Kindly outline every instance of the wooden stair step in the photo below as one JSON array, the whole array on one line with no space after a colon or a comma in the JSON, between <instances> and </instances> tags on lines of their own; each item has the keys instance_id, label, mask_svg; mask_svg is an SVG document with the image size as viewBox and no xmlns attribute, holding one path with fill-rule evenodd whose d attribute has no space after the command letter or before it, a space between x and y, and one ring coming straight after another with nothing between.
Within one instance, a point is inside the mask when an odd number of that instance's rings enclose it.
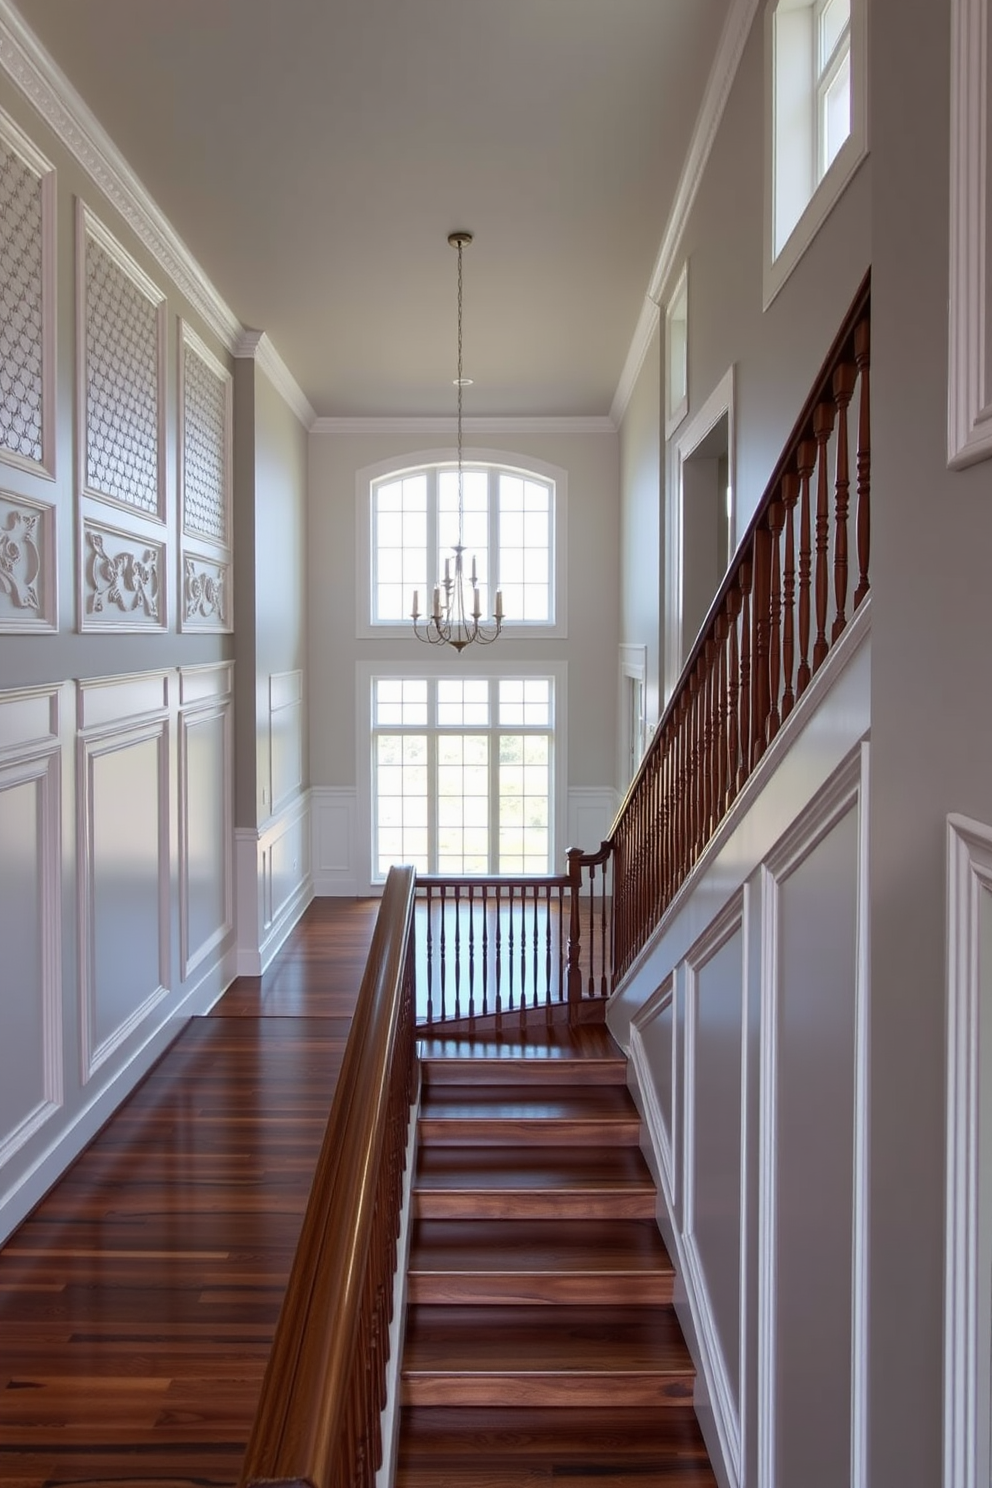
<instances>
[{"instance_id":1,"label":"wooden stair step","mask_svg":"<svg viewBox=\"0 0 992 1488\"><path fill-rule=\"evenodd\" d=\"M572 1061L522 1053L513 1056L507 1055L498 1058L477 1056L453 1057L437 1057L421 1054L422 1079L427 1090L446 1085L470 1085L483 1082L488 1085L522 1085L533 1084L542 1088L581 1081L583 1085L626 1086L626 1063L622 1058L606 1057Z\"/></svg>"},{"instance_id":2,"label":"wooden stair step","mask_svg":"<svg viewBox=\"0 0 992 1488\"><path fill-rule=\"evenodd\" d=\"M625 1146L601 1148L523 1148L427 1146L420 1148L414 1186L413 1213L416 1218L509 1219L654 1218L657 1193L643 1157L638 1148Z\"/></svg>"},{"instance_id":3,"label":"wooden stair step","mask_svg":"<svg viewBox=\"0 0 992 1488\"><path fill-rule=\"evenodd\" d=\"M420 1220L414 1224L408 1279L408 1300L412 1303L454 1304L513 1303L543 1304L656 1305L672 1301L674 1270L654 1220L597 1220L566 1222L543 1220Z\"/></svg>"},{"instance_id":4,"label":"wooden stair step","mask_svg":"<svg viewBox=\"0 0 992 1488\"><path fill-rule=\"evenodd\" d=\"M551 1091L523 1086L487 1087L441 1085L425 1091L420 1110L419 1134L423 1144L550 1145L590 1146L608 1143L638 1145L641 1119L626 1088L615 1086L571 1086Z\"/></svg>"},{"instance_id":5,"label":"wooden stair step","mask_svg":"<svg viewBox=\"0 0 992 1488\"><path fill-rule=\"evenodd\" d=\"M535 1488L553 1481L557 1488L588 1488L591 1481L604 1488L644 1488L664 1482L665 1488L717 1488L694 1412L689 1405L671 1405L663 1412L625 1407L597 1408L459 1408L410 1406L403 1409L395 1488Z\"/></svg>"},{"instance_id":6,"label":"wooden stair step","mask_svg":"<svg viewBox=\"0 0 992 1488\"><path fill-rule=\"evenodd\" d=\"M409 1405L667 1406L691 1401L694 1378L693 1366L672 1307L603 1308L589 1307L448 1307L427 1305L408 1309L400 1402Z\"/></svg>"}]
</instances>

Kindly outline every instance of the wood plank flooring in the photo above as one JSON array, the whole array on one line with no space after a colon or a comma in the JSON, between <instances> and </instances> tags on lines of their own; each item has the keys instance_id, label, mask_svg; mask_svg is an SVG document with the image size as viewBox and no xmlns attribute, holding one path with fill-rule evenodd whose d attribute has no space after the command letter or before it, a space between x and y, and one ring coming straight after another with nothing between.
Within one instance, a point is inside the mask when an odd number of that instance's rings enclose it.
<instances>
[{"instance_id":1,"label":"wood plank flooring","mask_svg":"<svg viewBox=\"0 0 992 1488\"><path fill-rule=\"evenodd\" d=\"M376 901L316 900L265 977L236 981L209 1018L194 1019L88 1149L0 1251L0 1483L9 1488L58 1488L71 1484L139 1488L228 1488L236 1482L371 939Z\"/></svg>"}]
</instances>

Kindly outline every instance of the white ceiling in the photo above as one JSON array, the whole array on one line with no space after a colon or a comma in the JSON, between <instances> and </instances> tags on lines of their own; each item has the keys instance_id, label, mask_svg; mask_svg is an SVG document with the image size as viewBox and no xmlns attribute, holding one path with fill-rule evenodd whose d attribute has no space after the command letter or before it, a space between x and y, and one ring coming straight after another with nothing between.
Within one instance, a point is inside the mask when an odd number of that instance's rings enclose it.
<instances>
[{"instance_id":1,"label":"white ceiling","mask_svg":"<svg viewBox=\"0 0 992 1488\"><path fill-rule=\"evenodd\" d=\"M456 258L446 235L463 227L476 234L465 267L465 415L606 415L610 409L644 299L730 0L19 0L18 11L90 107L243 325L265 330L320 416L449 415L454 405Z\"/></svg>"}]
</instances>

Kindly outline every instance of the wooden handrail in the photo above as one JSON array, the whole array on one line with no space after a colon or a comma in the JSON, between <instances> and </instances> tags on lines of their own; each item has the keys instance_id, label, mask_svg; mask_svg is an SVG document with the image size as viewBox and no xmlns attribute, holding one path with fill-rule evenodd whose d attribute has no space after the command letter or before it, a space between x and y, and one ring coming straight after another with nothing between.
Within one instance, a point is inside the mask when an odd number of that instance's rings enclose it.
<instances>
[{"instance_id":1,"label":"wooden handrail","mask_svg":"<svg viewBox=\"0 0 992 1488\"><path fill-rule=\"evenodd\" d=\"M242 1471L241 1488L327 1488L371 1484L381 1459L379 1417L382 1410L407 1128L414 1080L413 953L414 869L405 867L390 870L283 1306Z\"/></svg>"}]
</instances>

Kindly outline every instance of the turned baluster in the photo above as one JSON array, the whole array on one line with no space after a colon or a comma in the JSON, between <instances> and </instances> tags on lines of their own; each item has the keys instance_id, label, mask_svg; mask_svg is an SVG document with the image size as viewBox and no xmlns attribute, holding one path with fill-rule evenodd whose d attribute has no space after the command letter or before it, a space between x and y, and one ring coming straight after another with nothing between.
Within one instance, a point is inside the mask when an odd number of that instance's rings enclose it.
<instances>
[{"instance_id":1,"label":"turned baluster","mask_svg":"<svg viewBox=\"0 0 992 1488\"><path fill-rule=\"evenodd\" d=\"M693 667L689 682L689 700L687 778L688 794L688 845L687 872L695 861L700 817L699 773L701 742L699 694L700 682L698 664Z\"/></svg>"},{"instance_id":2,"label":"turned baluster","mask_svg":"<svg viewBox=\"0 0 992 1488\"><path fill-rule=\"evenodd\" d=\"M810 634L812 561L811 538L810 481L815 468L817 447L814 440L804 440L799 445L797 463L800 485L799 588L798 610L799 618L799 661L797 679L797 698L802 696L810 680L809 647Z\"/></svg>"},{"instance_id":3,"label":"turned baluster","mask_svg":"<svg viewBox=\"0 0 992 1488\"><path fill-rule=\"evenodd\" d=\"M826 628L828 585L827 571L829 523L827 445L833 429L834 407L832 403L820 403L814 412L814 432L817 448L817 497L815 537L816 564L815 571L816 635L813 651L813 672L817 671L828 651Z\"/></svg>"},{"instance_id":4,"label":"turned baluster","mask_svg":"<svg viewBox=\"0 0 992 1488\"><path fill-rule=\"evenodd\" d=\"M789 715L795 702L793 687L795 609L795 580L796 574L794 520L794 510L799 494L798 477L793 471L783 476L782 495L785 512L784 566L783 575L783 601L782 657L783 677L782 716L783 722Z\"/></svg>"},{"instance_id":5,"label":"turned baluster","mask_svg":"<svg viewBox=\"0 0 992 1488\"><path fill-rule=\"evenodd\" d=\"M763 755L767 739L767 727L769 711L769 648L771 535L766 525L756 528L753 541L754 582L753 603L753 619L754 637L752 655L753 676L752 681L751 751L752 769Z\"/></svg>"},{"instance_id":6,"label":"turned baluster","mask_svg":"<svg viewBox=\"0 0 992 1488\"><path fill-rule=\"evenodd\" d=\"M781 501L776 500L770 506L768 515L771 555L770 592L769 657L769 705L767 739L770 743L777 733L780 723L780 717L778 701L781 664L781 610L782 606L780 541L784 523L784 507Z\"/></svg>"},{"instance_id":7,"label":"turned baluster","mask_svg":"<svg viewBox=\"0 0 992 1488\"><path fill-rule=\"evenodd\" d=\"M749 557L742 559L738 580L741 599L741 640L739 718L739 733L740 765L737 784L738 790L744 785L750 773L751 763L751 726L750 721L751 699L751 610L750 601L752 578L752 565Z\"/></svg>"},{"instance_id":8,"label":"turned baluster","mask_svg":"<svg viewBox=\"0 0 992 1488\"><path fill-rule=\"evenodd\" d=\"M740 687L740 668L738 638L738 620L741 608L742 596L739 586L732 586L728 593L729 629L729 647L727 689L727 755L726 806L728 810L735 797L737 790L739 758L738 710Z\"/></svg>"},{"instance_id":9,"label":"turned baluster","mask_svg":"<svg viewBox=\"0 0 992 1488\"><path fill-rule=\"evenodd\" d=\"M702 745L700 767L701 806L700 847L707 841L712 829L712 812L714 773L714 645L712 637L708 636L700 652L699 663L702 673Z\"/></svg>"},{"instance_id":10,"label":"turned baluster","mask_svg":"<svg viewBox=\"0 0 992 1488\"><path fill-rule=\"evenodd\" d=\"M715 681L716 701L714 725L715 753L713 806L712 825L715 830L726 810L727 738L726 723L728 605L726 599L714 625L717 665Z\"/></svg>"},{"instance_id":11,"label":"turned baluster","mask_svg":"<svg viewBox=\"0 0 992 1488\"><path fill-rule=\"evenodd\" d=\"M679 808L679 839L677 888L687 874L690 860L690 835L691 825L690 802L691 780L690 768L691 762L690 726L691 720L689 687L682 691L679 704L680 762Z\"/></svg>"},{"instance_id":12,"label":"turned baluster","mask_svg":"<svg viewBox=\"0 0 992 1488\"><path fill-rule=\"evenodd\" d=\"M846 625L846 609L848 585L848 519L850 482L847 411L852 397L858 371L853 364L843 363L835 369L832 384L838 419L837 460L836 467L834 568L835 614L830 642L836 642Z\"/></svg>"},{"instance_id":13,"label":"turned baluster","mask_svg":"<svg viewBox=\"0 0 992 1488\"><path fill-rule=\"evenodd\" d=\"M869 590L870 524L870 321L864 320L855 329L855 357L860 379L860 389L857 458L858 507L857 512L857 536L859 580L854 599L854 610L858 608Z\"/></svg>"}]
</instances>

